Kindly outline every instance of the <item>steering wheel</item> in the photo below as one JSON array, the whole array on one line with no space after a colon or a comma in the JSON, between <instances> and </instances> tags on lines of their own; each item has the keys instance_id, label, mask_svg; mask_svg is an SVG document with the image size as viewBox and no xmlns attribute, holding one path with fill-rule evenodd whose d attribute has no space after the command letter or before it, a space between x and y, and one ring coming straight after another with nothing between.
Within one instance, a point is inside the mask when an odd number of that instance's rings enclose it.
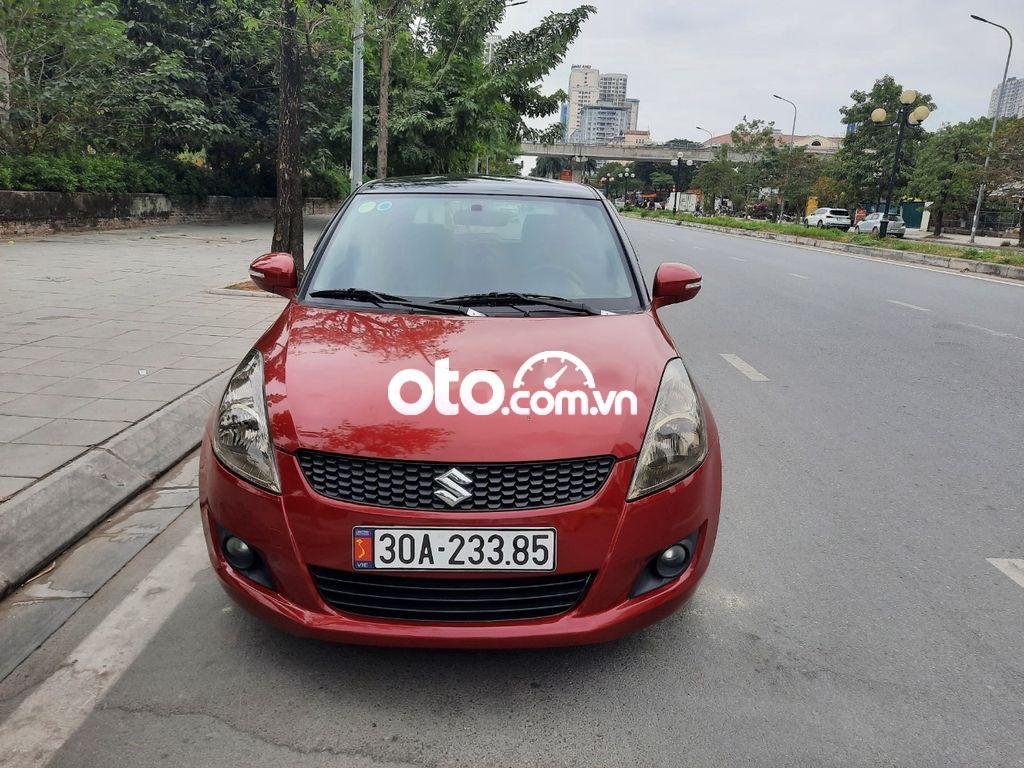
<instances>
[{"instance_id":1,"label":"steering wheel","mask_svg":"<svg viewBox=\"0 0 1024 768\"><path fill-rule=\"evenodd\" d=\"M572 295L579 296L583 296L586 292L584 287L572 272L563 267L548 264L537 267L529 271L528 275L531 277L546 273L556 276L560 282L564 283L570 287Z\"/></svg>"}]
</instances>

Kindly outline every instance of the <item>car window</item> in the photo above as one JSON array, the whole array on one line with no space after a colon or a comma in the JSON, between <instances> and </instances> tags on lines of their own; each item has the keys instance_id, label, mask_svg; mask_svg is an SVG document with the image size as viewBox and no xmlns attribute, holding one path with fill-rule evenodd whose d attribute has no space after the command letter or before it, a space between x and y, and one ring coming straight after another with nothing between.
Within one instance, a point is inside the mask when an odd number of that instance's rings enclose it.
<instances>
[{"instance_id":1,"label":"car window","mask_svg":"<svg viewBox=\"0 0 1024 768\"><path fill-rule=\"evenodd\" d=\"M307 291L354 287L426 300L489 292L516 292L544 294L585 301L604 310L638 310L640 304L624 250L605 207L596 200L453 194L362 194L352 199L316 266Z\"/></svg>"},{"instance_id":2,"label":"car window","mask_svg":"<svg viewBox=\"0 0 1024 768\"><path fill-rule=\"evenodd\" d=\"M834 216L845 217L849 215L847 209L833 209L829 212Z\"/></svg>"}]
</instances>

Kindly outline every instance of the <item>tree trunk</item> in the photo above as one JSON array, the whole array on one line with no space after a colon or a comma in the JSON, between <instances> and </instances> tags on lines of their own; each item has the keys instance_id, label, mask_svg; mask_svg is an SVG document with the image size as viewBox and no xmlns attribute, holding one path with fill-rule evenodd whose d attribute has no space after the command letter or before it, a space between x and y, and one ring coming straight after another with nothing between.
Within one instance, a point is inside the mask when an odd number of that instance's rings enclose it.
<instances>
[{"instance_id":1,"label":"tree trunk","mask_svg":"<svg viewBox=\"0 0 1024 768\"><path fill-rule=\"evenodd\" d=\"M1019 226L1018 247L1024 248L1024 203L1022 203L1021 208L1021 214L1019 220Z\"/></svg>"},{"instance_id":2,"label":"tree trunk","mask_svg":"<svg viewBox=\"0 0 1024 768\"><path fill-rule=\"evenodd\" d=\"M377 148L377 178L383 179L387 177L389 127L389 104L390 74L392 39L390 29L386 29L381 40L380 63L379 102Z\"/></svg>"},{"instance_id":3,"label":"tree trunk","mask_svg":"<svg viewBox=\"0 0 1024 768\"><path fill-rule=\"evenodd\" d=\"M272 250L292 253L297 274L301 275L304 267L303 252L303 204L301 164L301 129L300 120L302 76L298 37L296 0L282 0L282 24L280 46L280 65L277 174L277 195Z\"/></svg>"},{"instance_id":4,"label":"tree trunk","mask_svg":"<svg viewBox=\"0 0 1024 768\"><path fill-rule=\"evenodd\" d=\"M10 125L11 98L10 89L11 78L10 74L10 59L5 30L0 29L0 139L7 140L9 135Z\"/></svg>"},{"instance_id":5,"label":"tree trunk","mask_svg":"<svg viewBox=\"0 0 1024 768\"><path fill-rule=\"evenodd\" d=\"M936 210L934 226L934 236L937 238L941 236L944 222L944 206Z\"/></svg>"}]
</instances>

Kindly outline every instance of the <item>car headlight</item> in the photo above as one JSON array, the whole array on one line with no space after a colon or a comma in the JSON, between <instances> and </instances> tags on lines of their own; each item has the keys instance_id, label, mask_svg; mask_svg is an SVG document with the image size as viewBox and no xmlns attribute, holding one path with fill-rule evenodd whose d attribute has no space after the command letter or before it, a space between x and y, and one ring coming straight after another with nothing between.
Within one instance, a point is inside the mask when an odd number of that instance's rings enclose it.
<instances>
[{"instance_id":1,"label":"car headlight","mask_svg":"<svg viewBox=\"0 0 1024 768\"><path fill-rule=\"evenodd\" d=\"M676 357L666 365L627 497L630 502L680 480L699 468L707 453L707 432L701 405L684 364Z\"/></svg>"},{"instance_id":2,"label":"car headlight","mask_svg":"<svg viewBox=\"0 0 1024 768\"><path fill-rule=\"evenodd\" d=\"M229 381L219 407L213 442L214 453L226 467L243 478L271 492L280 493L280 482L270 434L264 391L263 359L259 351L254 349L243 359Z\"/></svg>"}]
</instances>

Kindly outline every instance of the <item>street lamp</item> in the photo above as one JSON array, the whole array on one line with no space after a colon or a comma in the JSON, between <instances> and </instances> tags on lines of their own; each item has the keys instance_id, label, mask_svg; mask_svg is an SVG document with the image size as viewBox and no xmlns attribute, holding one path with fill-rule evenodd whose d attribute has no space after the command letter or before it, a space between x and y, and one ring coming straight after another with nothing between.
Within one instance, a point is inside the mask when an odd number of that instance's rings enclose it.
<instances>
[{"instance_id":1,"label":"street lamp","mask_svg":"<svg viewBox=\"0 0 1024 768\"><path fill-rule=\"evenodd\" d=\"M611 199L611 185L614 175L607 175L601 177L600 181L605 187L605 192L606 198Z\"/></svg>"},{"instance_id":2,"label":"street lamp","mask_svg":"<svg viewBox=\"0 0 1024 768\"><path fill-rule=\"evenodd\" d=\"M883 215L879 225L879 237L884 238L887 232L889 211L897 175L905 128L909 125L917 125L924 121L930 114L930 110L923 104L910 109L920 96L916 90L904 90L900 96L900 106L896 121L888 126L898 125L898 132L892 171L890 177ZM871 121L877 125L885 124L889 116L884 108L878 107L873 110L870 115Z\"/></svg>"},{"instance_id":3,"label":"street lamp","mask_svg":"<svg viewBox=\"0 0 1024 768\"><path fill-rule=\"evenodd\" d=\"M708 135L710 140L714 138L714 136L711 131L707 129L700 126L696 126L697 129L701 131L706 132Z\"/></svg>"},{"instance_id":4,"label":"street lamp","mask_svg":"<svg viewBox=\"0 0 1024 768\"><path fill-rule=\"evenodd\" d=\"M628 192L628 187L630 179L635 178L635 173L628 172L624 172L620 174L619 173L618 178L623 181L623 196L625 201L626 196Z\"/></svg>"},{"instance_id":5,"label":"street lamp","mask_svg":"<svg viewBox=\"0 0 1024 768\"><path fill-rule=\"evenodd\" d=\"M795 129L797 117L797 107L793 102L777 94L773 94L774 98L781 100L791 105L794 113L790 141L790 146L786 172L780 194L780 206L778 223L782 223L784 214L785 204L784 191L788 184L789 175L791 171L793 151L795 140Z\"/></svg>"},{"instance_id":6,"label":"street lamp","mask_svg":"<svg viewBox=\"0 0 1024 768\"><path fill-rule=\"evenodd\" d=\"M676 170L675 188L673 192L673 214L675 215L678 211L678 195L682 186L681 181L680 174L684 165L683 161L684 153L679 151L675 158L670 161L670 165ZM692 159L687 159L684 166L692 167L694 163Z\"/></svg>"},{"instance_id":7,"label":"street lamp","mask_svg":"<svg viewBox=\"0 0 1024 768\"><path fill-rule=\"evenodd\" d=\"M1003 102L1007 77L1013 46L1013 36L1007 28L977 15L971 14L971 19L1002 29L1009 36L1009 48L1001 84L992 123L988 147L985 159L982 180L979 190L971 230L970 243L974 243L979 220L981 207L986 188L985 177L990 161L994 138Z\"/></svg>"}]
</instances>

